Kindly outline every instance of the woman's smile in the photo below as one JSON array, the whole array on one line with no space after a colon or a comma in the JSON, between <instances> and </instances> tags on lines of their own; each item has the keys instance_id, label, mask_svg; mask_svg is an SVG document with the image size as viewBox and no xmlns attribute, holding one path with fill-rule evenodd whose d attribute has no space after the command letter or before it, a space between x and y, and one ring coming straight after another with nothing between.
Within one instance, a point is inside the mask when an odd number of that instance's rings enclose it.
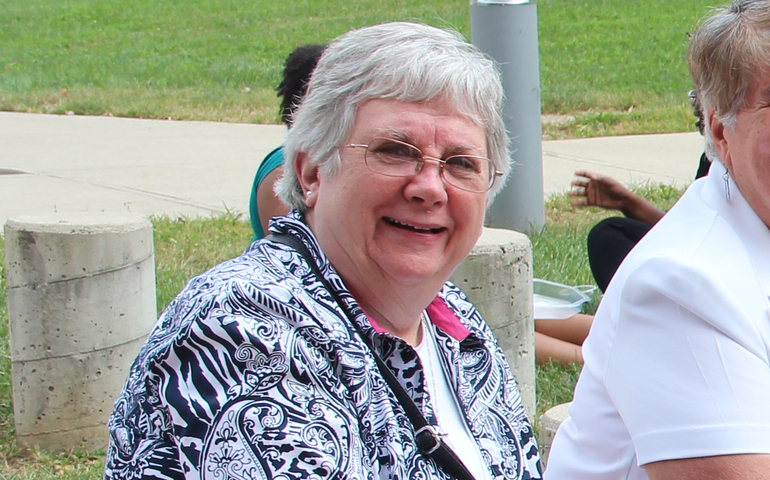
<instances>
[{"instance_id":1,"label":"woman's smile","mask_svg":"<svg viewBox=\"0 0 770 480\"><path fill-rule=\"evenodd\" d=\"M385 222L398 228L418 233L422 233L437 234L447 230L445 227L437 226L432 227L430 226L423 226L393 219L389 217L382 217Z\"/></svg>"},{"instance_id":2,"label":"woman's smile","mask_svg":"<svg viewBox=\"0 0 770 480\"><path fill-rule=\"evenodd\" d=\"M340 148L341 163L340 170L331 175L318 174L314 184L305 189L317 192L308 218L327 254L344 279L366 278L366 283L387 291L408 285L412 288L421 282L430 289L442 284L473 247L481 232L486 204L486 194L469 192L447 184L436 166L431 164L408 176L391 176L372 170L365 160L366 148ZM442 101L419 103L383 99L369 100L359 107L351 133L345 144L367 145L375 138L390 138L402 142L406 139L427 157L440 158L459 154L486 155L486 140L483 128Z\"/></svg>"}]
</instances>

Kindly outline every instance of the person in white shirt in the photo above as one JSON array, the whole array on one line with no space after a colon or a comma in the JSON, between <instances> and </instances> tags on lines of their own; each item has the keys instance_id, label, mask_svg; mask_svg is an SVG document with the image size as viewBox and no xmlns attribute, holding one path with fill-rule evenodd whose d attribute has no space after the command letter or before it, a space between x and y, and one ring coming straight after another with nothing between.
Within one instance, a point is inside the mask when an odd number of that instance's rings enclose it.
<instances>
[{"instance_id":1,"label":"person in white shirt","mask_svg":"<svg viewBox=\"0 0 770 480\"><path fill-rule=\"evenodd\" d=\"M623 262L610 283L583 349L585 364L570 410L571 417L562 424L555 438L545 474L546 480L651 480L770 479L770 232L770 0L737 0L707 19L692 37L687 55L690 72L706 113L706 151L713 164L708 176L693 183L678 203L653 228Z\"/></svg>"}]
</instances>

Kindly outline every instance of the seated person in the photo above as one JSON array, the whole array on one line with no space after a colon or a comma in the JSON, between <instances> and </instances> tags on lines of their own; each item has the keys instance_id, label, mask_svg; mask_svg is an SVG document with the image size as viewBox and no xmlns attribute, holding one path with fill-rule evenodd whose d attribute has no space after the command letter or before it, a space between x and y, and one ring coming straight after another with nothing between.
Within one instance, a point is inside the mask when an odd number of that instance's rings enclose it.
<instances>
[{"instance_id":1,"label":"seated person","mask_svg":"<svg viewBox=\"0 0 770 480\"><path fill-rule=\"evenodd\" d=\"M535 325L536 360L540 365L553 360L563 364L582 362L581 344L589 332L592 316L578 314L566 320L536 320ZM265 157L256 174L249 203L251 220L255 240L263 237L269 219L275 216L285 215L290 208L282 202L274 192L274 185L282 174L283 154L283 147L278 147ZM304 45L292 52L286 60L282 81L278 88L279 96L283 96L281 107L282 111L282 119L291 129L293 112L301 102L306 92L308 81L325 47L324 45Z\"/></svg>"},{"instance_id":2,"label":"seated person","mask_svg":"<svg viewBox=\"0 0 770 480\"><path fill-rule=\"evenodd\" d=\"M622 212L626 217L610 217L599 222L589 233L587 239L587 247L589 262L594 278L601 291L605 292L609 283L618 267L628 253L665 213L628 189L615 179L589 171L578 171L574 174L580 178L573 180L572 186L576 188L567 193L571 196L577 197L572 203L573 207L593 206ZM696 91L692 90L688 95L697 118L696 125L703 135L703 113ZM700 159L696 179L703 177L708 173L710 162L704 152Z\"/></svg>"},{"instance_id":3,"label":"seated person","mask_svg":"<svg viewBox=\"0 0 770 480\"><path fill-rule=\"evenodd\" d=\"M558 429L548 461L545 479L686 480L770 480L770 323L768 319L770 286L770 111L767 107L770 89L770 2L766 0L735 0L727 7L716 11L692 36L688 51L688 66L705 112L706 152L712 163L708 176L695 181L672 209L644 236L620 266L606 292L584 346L585 363L569 410L571 415Z\"/></svg>"},{"instance_id":4,"label":"seated person","mask_svg":"<svg viewBox=\"0 0 770 480\"><path fill-rule=\"evenodd\" d=\"M252 240L257 240L265 236L268 222L273 216L284 215L289 211L288 207L280 201L273 191L273 185L282 176L282 166L284 161L283 147L279 146L268 154L263 160L259 167L255 176L249 201L250 219L254 235ZM290 129L292 124L292 115L304 97L311 74L324 50L326 45L309 44L298 47L286 58L283 79L277 88L278 96L282 97L281 106L281 119Z\"/></svg>"},{"instance_id":5,"label":"seated person","mask_svg":"<svg viewBox=\"0 0 770 480\"><path fill-rule=\"evenodd\" d=\"M592 315L577 313L565 319L549 319L535 318L535 350L537 363L541 365L554 361L562 364L583 363L582 346L589 332L593 319Z\"/></svg>"},{"instance_id":6,"label":"seated person","mask_svg":"<svg viewBox=\"0 0 770 480\"><path fill-rule=\"evenodd\" d=\"M485 211L510 171L509 142L502 116L503 87L495 63L455 33L420 24L390 23L350 31L328 46L317 67L285 143L286 166L278 187L279 198L293 210L270 221L270 236L252 243L246 253L193 279L164 312L134 364L109 422L110 440L104 478L190 478L437 479L540 479L538 447L512 373L492 332L464 294L447 280L481 235Z\"/></svg>"},{"instance_id":7,"label":"seated person","mask_svg":"<svg viewBox=\"0 0 770 480\"><path fill-rule=\"evenodd\" d=\"M572 201L573 207L593 206L622 212L626 217L611 217L601 221L590 230L587 239L587 249L591 271L600 290L604 292L620 264L630 251L665 213L631 191L613 178L588 171L577 171L575 176L582 177L572 181L574 189L567 194L578 198ZM554 360L563 363L583 362L582 345L589 332L593 319L591 315L577 314L565 320L554 321L542 319L536 320L536 356L539 364ZM691 90L688 95L697 118L696 125L703 135L703 115L695 90ZM704 152L700 159L696 180L708 174L710 162Z\"/></svg>"},{"instance_id":8,"label":"seated person","mask_svg":"<svg viewBox=\"0 0 770 480\"><path fill-rule=\"evenodd\" d=\"M588 171L575 171L576 176L580 177L571 183L577 188L567 193L578 198L572 201L572 206L592 206L621 211L626 217L610 217L601 221L592 228L587 237L587 248L590 268L600 291L605 292L608 284L620 264L628 253L659 219L664 216L665 212L655 207L611 177Z\"/></svg>"}]
</instances>

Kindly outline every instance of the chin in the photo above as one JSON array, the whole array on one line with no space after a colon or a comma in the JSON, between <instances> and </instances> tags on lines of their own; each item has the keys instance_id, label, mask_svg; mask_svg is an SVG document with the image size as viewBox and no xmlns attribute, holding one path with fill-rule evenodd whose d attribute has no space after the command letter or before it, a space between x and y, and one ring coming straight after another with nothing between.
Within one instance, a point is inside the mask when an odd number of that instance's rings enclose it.
<instances>
[{"instance_id":1,"label":"chin","mask_svg":"<svg viewBox=\"0 0 770 480\"><path fill-rule=\"evenodd\" d=\"M452 270L448 270L445 274L445 266L433 265L426 265L422 266L413 263L405 265L392 266L386 270L390 276L403 285L418 285L427 282L439 282L444 283L448 278Z\"/></svg>"}]
</instances>

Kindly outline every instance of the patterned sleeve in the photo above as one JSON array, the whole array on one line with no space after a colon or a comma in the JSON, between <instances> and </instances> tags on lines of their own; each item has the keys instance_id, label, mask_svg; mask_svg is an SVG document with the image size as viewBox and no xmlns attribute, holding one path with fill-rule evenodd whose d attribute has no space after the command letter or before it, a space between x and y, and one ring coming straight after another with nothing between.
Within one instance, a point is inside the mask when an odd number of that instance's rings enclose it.
<instances>
[{"instance_id":1,"label":"patterned sleeve","mask_svg":"<svg viewBox=\"0 0 770 480\"><path fill-rule=\"evenodd\" d=\"M130 369L128 378L120 395L115 404L108 426L110 436L104 473L104 479L126 480L141 479L182 479L186 477L180 463L178 443L173 435L172 418L159 393L157 376L151 372L158 359L164 356L181 326L179 311L189 304L184 295L180 295L169 306L160 318Z\"/></svg>"},{"instance_id":2,"label":"patterned sleeve","mask_svg":"<svg viewBox=\"0 0 770 480\"><path fill-rule=\"evenodd\" d=\"M131 425L132 421L137 419L148 420L151 416L131 415L111 424L111 440L108 450L104 474L105 479L125 480L142 479L184 479L185 475L180 466L177 447L175 441L167 435L156 437L150 432L144 430L138 425ZM117 406L121 409L125 404Z\"/></svg>"},{"instance_id":3,"label":"patterned sleeve","mask_svg":"<svg viewBox=\"0 0 770 480\"><path fill-rule=\"evenodd\" d=\"M167 338L166 344L152 355L139 355L136 387L125 389L111 421L111 441L105 478L195 478L220 480L224 478L343 478L358 479L371 478L370 459L364 459L359 423L349 397L350 393L340 384L328 358L330 339L293 298L274 298L244 282L231 281L219 292L204 299L205 292L179 303L174 311L168 311L161 320L170 326L173 336L155 330L150 338Z\"/></svg>"}]
</instances>

